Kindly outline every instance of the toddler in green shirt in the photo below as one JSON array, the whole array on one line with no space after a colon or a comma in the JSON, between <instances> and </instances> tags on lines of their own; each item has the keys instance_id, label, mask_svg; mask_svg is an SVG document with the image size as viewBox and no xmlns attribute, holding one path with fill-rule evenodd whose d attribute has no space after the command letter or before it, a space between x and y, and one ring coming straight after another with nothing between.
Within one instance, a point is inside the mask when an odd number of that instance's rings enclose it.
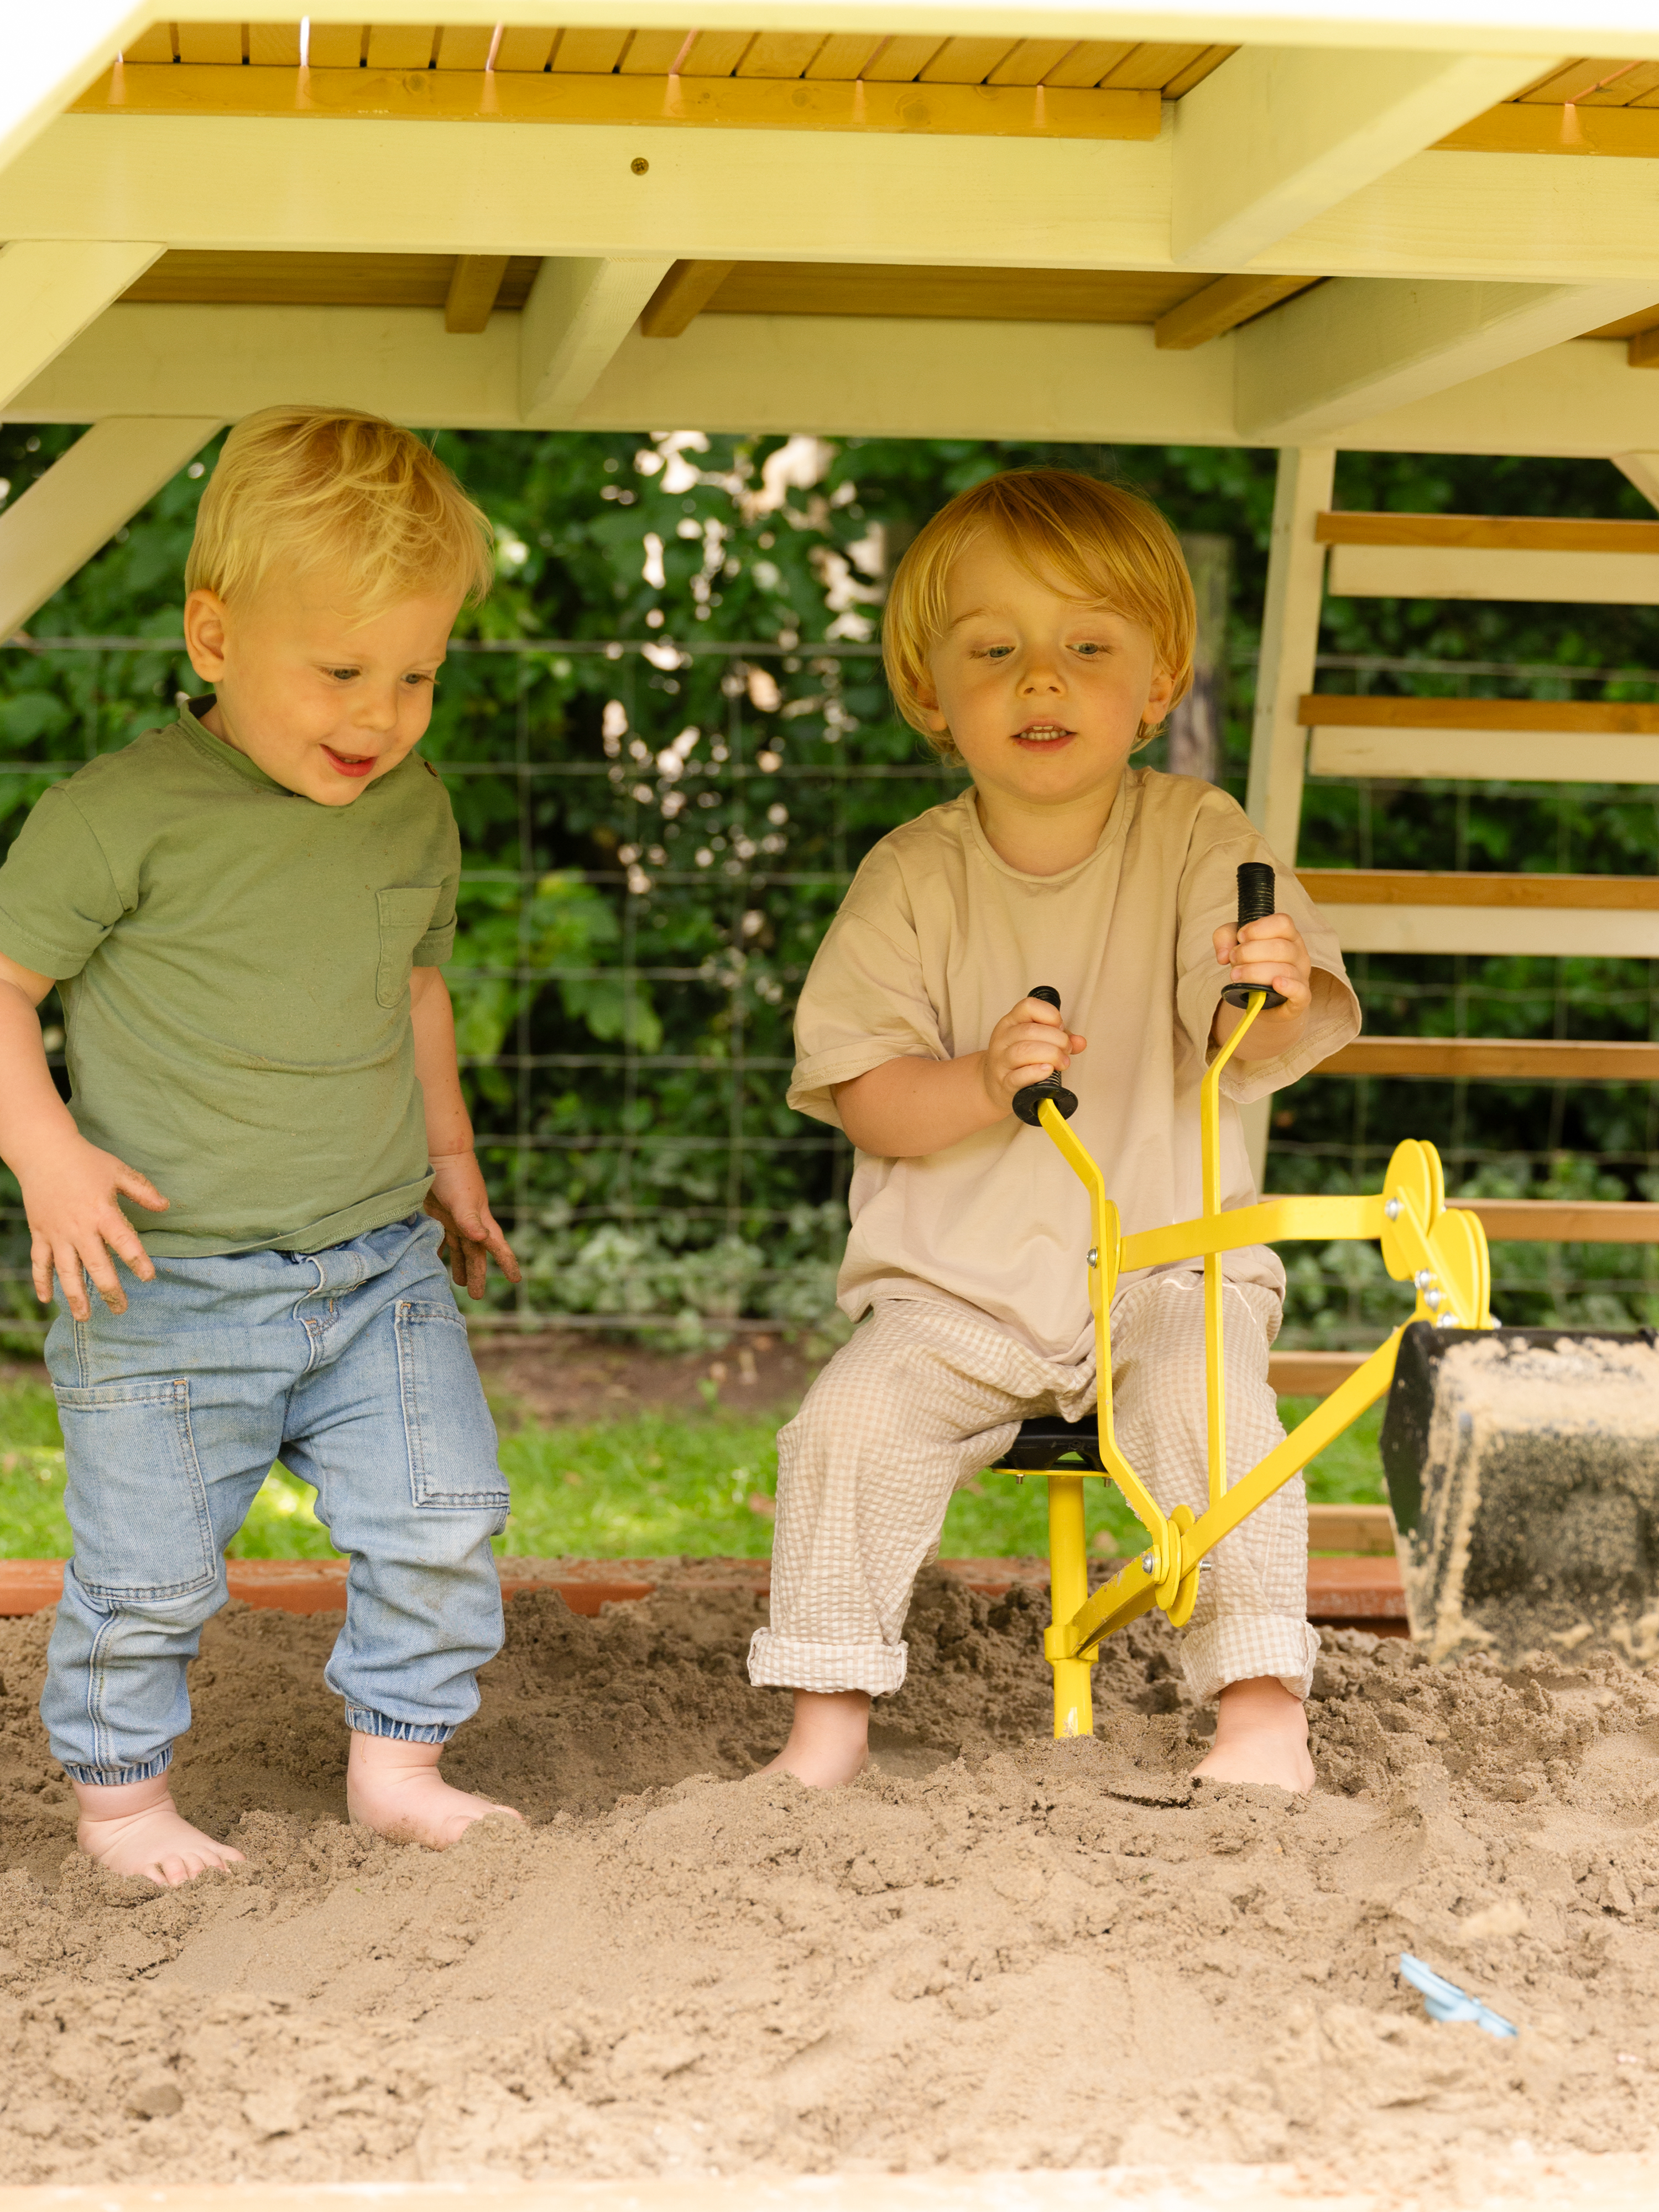
<instances>
[{"instance_id":1,"label":"toddler in green shirt","mask_svg":"<svg viewBox=\"0 0 1659 2212\"><path fill-rule=\"evenodd\" d=\"M64 1428L73 1552L50 1648L42 1717L80 1804L80 1848L112 1870L173 1885L241 1856L176 1812L167 1770L190 1717L185 1668L226 1589L222 1554L276 1457L319 1488L318 1511L349 1560L347 1615L325 1678L345 1701L349 1813L378 1832L441 1849L494 1807L441 1779L441 1747L477 1706L477 1669L500 1648L502 1611L490 1544L508 1510L495 1435L449 1279L483 1294L488 1256L519 1279L474 1157L441 965L453 944L459 843L444 784L416 754L455 615L490 583L489 526L448 471L413 434L371 416L301 407L264 410L233 430L204 499L185 574L187 651L212 695L44 794L0 870L0 1152L22 1187L37 1295L61 1300L46 1347ZM56 982L64 998L71 1098L65 1107L50 1074L35 1008Z\"/></svg>"}]
</instances>

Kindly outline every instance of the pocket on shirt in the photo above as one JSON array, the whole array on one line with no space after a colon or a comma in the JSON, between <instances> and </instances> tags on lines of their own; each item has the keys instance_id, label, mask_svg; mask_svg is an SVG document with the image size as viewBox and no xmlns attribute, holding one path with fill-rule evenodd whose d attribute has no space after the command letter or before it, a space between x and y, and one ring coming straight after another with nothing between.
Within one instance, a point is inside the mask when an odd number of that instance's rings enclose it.
<instances>
[{"instance_id":1,"label":"pocket on shirt","mask_svg":"<svg viewBox=\"0 0 1659 2212\"><path fill-rule=\"evenodd\" d=\"M497 1461L497 1438L467 1339L465 1326L452 1301L398 1300L394 1329L412 1503L416 1508L479 1510L505 1517L511 1502Z\"/></svg>"},{"instance_id":2,"label":"pocket on shirt","mask_svg":"<svg viewBox=\"0 0 1659 2212\"><path fill-rule=\"evenodd\" d=\"M189 1383L182 1379L78 1388L59 1387L56 1392L65 1446L68 1513L74 1533L76 1577L90 1595L109 1600L170 1600L196 1594L215 1583L220 1565L191 1427Z\"/></svg>"},{"instance_id":3,"label":"pocket on shirt","mask_svg":"<svg viewBox=\"0 0 1659 2212\"><path fill-rule=\"evenodd\" d=\"M380 949L376 990L377 1001L383 1008L395 1008L402 1003L410 981L414 951L428 928L441 886L382 888L376 895L379 916Z\"/></svg>"}]
</instances>

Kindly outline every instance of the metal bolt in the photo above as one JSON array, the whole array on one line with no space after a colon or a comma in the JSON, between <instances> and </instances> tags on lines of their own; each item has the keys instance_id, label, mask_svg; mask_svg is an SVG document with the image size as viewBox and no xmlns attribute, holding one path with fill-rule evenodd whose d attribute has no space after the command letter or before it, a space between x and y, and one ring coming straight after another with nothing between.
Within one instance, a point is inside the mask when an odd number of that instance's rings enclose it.
<instances>
[{"instance_id":1,"label":"metal bolt","mask_svg":"<svg viewBox=\"0 0 1659 2212\"><path fill-rule=\"evenodd\" d=\"M1098 1252L1097 1248L1091 1247L1087 1255L1087 1264L1091 1269L1098 1267Z\"/></svg>"},{"instance_id":2,"label":"metal bolt","mask_svg":"<svg viewBox=\"0 0 1659 2212\"><path fill-rule=\"evenodd\" d=\"M1454 1328L1460 1325L1455 1313L1449 1310L1437 1316L1436 1324L1437 1328Z\"/></svg>"},{"instance_id":3,"label":"metal bolt","mask_svg":"<svg viewBox=\"0 0 1659 2212\"><path fill-rule=\"evenodd\" d=\"M1424 1302L1431 1311L1437 1311L1445 1302L1443 1294L1437 1288L1431 1288L1424 1292Z\"/></svg>"},{"instance_id":4,"label":"metal bolt","mask_svg":"<svg viewBox=\"0 0 1659 2212\"><path fill-rule=\"evenodd\" d=\"M1154 1555L1150 1550L1141 1555L1140 1563L1143 1571L1150 1574L1153 1571Z\"/></svg>"},{"instance_id":5,"label":"metal bolt","mask_svg":"<svg viewBox=\"0 0 1659 2212\"><path fill-rule=\"evenodd\" d=\"M1414 1286L1420 1291L1428 1289L1434 1282L1435 1279L1431 1271L1425 1269L1421 1269L1417 1272L1413 1278Z\"/></svg>"},{"instance_id":6,"label":"metal bolt","mask_svg":"<svg viewBox=\"0 0 1659 2212\"><path fill-rule=\"evenodd\" d=\"M1391 1199L1386 1202L1384 1207L1385 1218L1391 1221L1397 1220L1401 1211L1401 1202L1396 1199Z\"/></svg>"}]
</instances>

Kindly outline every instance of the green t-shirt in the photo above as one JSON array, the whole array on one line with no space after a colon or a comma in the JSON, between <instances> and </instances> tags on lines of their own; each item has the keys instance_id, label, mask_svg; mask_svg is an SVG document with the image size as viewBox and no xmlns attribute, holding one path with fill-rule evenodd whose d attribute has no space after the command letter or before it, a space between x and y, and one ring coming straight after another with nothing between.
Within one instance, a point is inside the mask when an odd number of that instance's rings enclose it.
<instances>
[{"instance_id":1,"label":"green t-shirt","mask_svg":"<svg viewBox=\"0 0 1659 2212\"><path fill-rule=\"evenodd\" d=\"M428 763L411 755L344 806L327 807L278 785L185 710L176 722L92 763L41 796L0 870L0 952L59 981L66 1017L72 1112L83 1136L144 1172L172 1204L161 1216L125 1206L152 1255L188 1257L260 1249L310 1252L350 1239L417 1210L431 1181L409 1005L411 967L442 964L453 947L460 848L446 789Z\"/></svg>"}]
</instances>

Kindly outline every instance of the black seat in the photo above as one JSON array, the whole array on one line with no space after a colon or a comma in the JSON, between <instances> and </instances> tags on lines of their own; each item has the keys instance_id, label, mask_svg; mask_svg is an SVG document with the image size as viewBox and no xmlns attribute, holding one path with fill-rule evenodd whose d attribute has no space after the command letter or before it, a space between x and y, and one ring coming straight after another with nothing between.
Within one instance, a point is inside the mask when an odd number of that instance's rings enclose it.
<instances>
[{"instance_id":1,"label":"black seat","mask_svg":"<svg viewBox=\"0 0 1659 2212\"><path fill-rule=\"evenodd\" d=\"M1105 1473L1100 1452L1097 1417L1092 1412L1078 1422L1067 1422L1053 1414L1033 1418L1023 1423L1014 1441L998 1462L1000 1468L1019 1473L1073 1469Z\"/></svg>"}]
</instances>

